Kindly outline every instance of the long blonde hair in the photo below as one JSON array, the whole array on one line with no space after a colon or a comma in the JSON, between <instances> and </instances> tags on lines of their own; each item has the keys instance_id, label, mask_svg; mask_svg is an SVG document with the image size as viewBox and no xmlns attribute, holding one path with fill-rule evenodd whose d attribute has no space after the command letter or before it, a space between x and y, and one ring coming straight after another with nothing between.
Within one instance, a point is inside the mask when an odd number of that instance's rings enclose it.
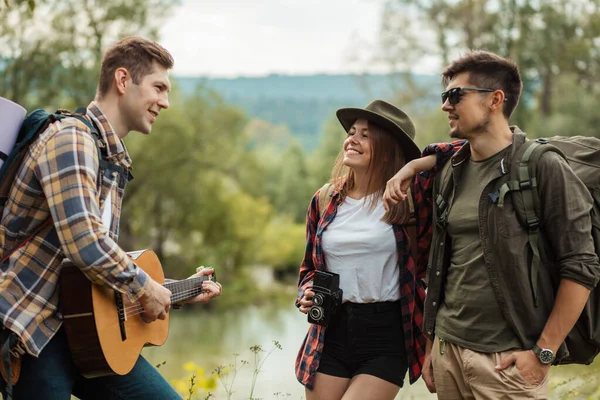
<instances>
[{"instance_id":1,"label":"long blonde hair","mask_svg":"<svg viewBox=\"0 0 600 400\"><path fill-rule=\"evenodd\" d=\"M371 158L368 167L366 193L374 195L369 197L369 206L373 210L384 193L387 181L395 175L406 163L406 159L400 143L391 132L368 120L368 139L371 145ZM331 174L331 183L340 187L343 200L349 191L356 186L354 171L343 164L344 150L342 149L338 155ZM409 201L402 201L392 207L381 219L389 224L406 224L410 217Z\"/></svg>"}]
</instances>

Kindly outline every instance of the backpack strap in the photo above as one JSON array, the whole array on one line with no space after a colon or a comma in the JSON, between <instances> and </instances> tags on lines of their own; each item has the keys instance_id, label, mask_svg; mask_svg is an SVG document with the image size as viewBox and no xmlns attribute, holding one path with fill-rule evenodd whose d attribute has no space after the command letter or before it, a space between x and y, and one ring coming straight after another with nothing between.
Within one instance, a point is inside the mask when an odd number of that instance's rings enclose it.
<instances>
[{"instance_id":1,"label":"backpack strap","mask_svg":"<svg viewBox=\"0 0 600 400\"><path fill-rule=\"evenodd\" d=\"M335 185L331 183L327 183L322 186L319 192L318 204L318 208L321 219L325 212L325 211L335 187Z\"/></svg>"},{"instance_id":2,"label":"backpack strap","mask_svg":"<svg viewBox=\"0 0 600 400\"><path fill-rule=\"evenodd\" d=\"M106 145L104 142L94 121L91 121L86 117L87 109L82 107L77 109L71 114L66 114L71 117L75 118L87 126L90 131L95 142L98 155L99 165L100 171L105 170L110 168L108 167L115 164L110 164L107 160L108 155Z\"/></svg>"},{"instance_id":3,"label":"backpack strap","mask_svg":"<svg viewBox=\"0 0 600 400\"><path fill-rule=\"evenodd\" d=\"M442 169L439 176L442 181L440 189L436 196L435 200L437 213L436 222L437 225L444 229L448 222L448 217L450 209L450 198L454 188L454 184L452 174L452 162L447 162Z\"/></svg>"},{"instance_id":4,"label":"backpack strap","mask_svg":"<svg viewBox=\"0 0 600 400\"><path fill-rule=\"evenodd\" d=\"M329 202L329 199L334 190L335 187L336 186L330 183L325 183L327 184L323 185L319 192L318 207L319 212L322 218L324 213ZM409 204L409 212L411 215L414 214L414 201L409 187L407 194L407 200Z\"/></svg>"},{"instance_id":5,"label":"backpack strap","mask_svg":"<svg viewBox=\"0 0 600 400\"><path fill-rule=\"evenodd\" d=\"M497 202L498 207L503 208L506 194L512 192L513 205L518 221L528 232L528 243L533 253L530 270L530 277L535 306L538 307L538 276L540 265L539 232L541 212L537 176L540 157L547 151L553 151L559 154L564 158L564 154L557 148L548 144L549 140L541 139L528 140L522 144L516 153L514 158L516 162L510 170L511 180L500 187Z\"/></svg>"},{"instance_id":6,"label":"backpack strap","mask_svg":"<svg viewBox=\"0 0 600 400\"><path fill-rule=\"evenodd\" d=\"M407 192L407 199L409 206L410 219L404 226L410 239L411 247L411 254L416 261L418 252L417 241L416 218L414 214L414 201L410 187ZM318 208L321 219L326 211L326 208L330 200L332 194L335 188L335 185L331 183L325 183L319 191Z\"/></svg>"},{"instance_id":7,"label":"backpack strap","mask_svg":"<svg viewBox=\"0 0 600 400\"><path fill-rule=\"evenodd\" d=\"M102 181L102 171L107 169L119 172L124 173L125 169L121 166L111 163L107 160L108 156L106 145L100 134L98 129L93 121L88 120L86 116L86 108L78 108L73 114L63 109L59 109L56 114L52 114L49 118L49 121L52 122L64 117L71 117L75 118L87 126L94 139L96 148L98 153L99 167L98 181L97 184L99 188ZM49 218L26 239L20 243L5 256L1 259L0 263L4 263L18 250L43 231L42 230L51 224L52 218L48 217ZM129 175L129 180L131 180L133 176Z\"/></svg>"},{"instance_id":8,"label":"backpack strap","mask_svg":"<svg viewBox=\"0 0 600 400\"><path fill-rule=\"evenodd\" d=\"M73 114L64 109L60 109L54 114L50 114L48 118L38 119L38 124L35 129L30 130L33 131L39 131L46 128L43 127L55 121L65 117L73 117L85 124L90 130L94 139L98 154L100 165L100 170L106 169L107 165L109 164L106 160L107 154L104 154L106 148L102 140L98 130L93 122L91 122L84 116L86 112L86 108L79 108ZM1 259L0 263L4 263L18 250L43 231L42 230L51 224L52 219L49 216L48 219L27 238L19 244ZM102 178L100 174L98 178L100 183Z\"/></svg>"},{"instance_id":9,"label":"backpack strap","mask_svg":"<svg viewBox=\"0 0 600 400\"><path fill-rule=\"evenodd\" d=\"M417 224L414 206L414 201L412 193L409 187L407 194L407 200L409 205L409 209L410 217L408 222L404 226L406 230L410 240L411 254L415 263L417 259L418 254L417 229Z\"/></svg>"},{"instance_id":10,"label":"backpack strap","mask_svg":"<svg viewBox=\"0 0 600 400\"><path fill-rule=\"evenodd\" d=\"M122 166L109 162L108 157L107 146L102 137L98 128L93 120L88 119L87 114L87 109L82 107L77 109L74 113L68 115L79 120L87 126L94 139L98 153L99 167L99 171L110 170L118 173L122 175L127 174L128 181L133 180L133 175ZM100 187L102 176L102 172L99 175L99 181L98 183Z\"/></svg>"}]
</instances>

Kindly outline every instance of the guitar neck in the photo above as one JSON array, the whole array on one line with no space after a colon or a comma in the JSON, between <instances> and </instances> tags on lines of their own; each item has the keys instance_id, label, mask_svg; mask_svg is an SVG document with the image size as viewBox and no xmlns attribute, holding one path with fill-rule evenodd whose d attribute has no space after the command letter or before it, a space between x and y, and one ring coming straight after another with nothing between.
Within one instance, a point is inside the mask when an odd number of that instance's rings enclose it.
<instances>
[{"instance_id":1,"label":"guitar neck","mask_svg":"<svg viewBox=\"0 0 600 400\"><path fill-rule=\"evenodd\" d=\"M162 285L166 288L170 290L172 294L171 301L174 303L180 302L197 296L202 293L202 282L207 280L211 280L209 276L200 276L177 281L171 281Z\"/></svg>"}]
</instances>

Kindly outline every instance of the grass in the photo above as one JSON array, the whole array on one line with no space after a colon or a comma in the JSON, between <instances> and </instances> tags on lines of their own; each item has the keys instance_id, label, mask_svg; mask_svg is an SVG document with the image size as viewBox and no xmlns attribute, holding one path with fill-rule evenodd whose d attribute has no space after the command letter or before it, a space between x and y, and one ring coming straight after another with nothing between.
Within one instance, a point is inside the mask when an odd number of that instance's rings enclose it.
<instances>
[{"instance_id":1,"label":"grass","mask_svg":"<svg viewBox=\"0 0 600 400\"><path fill-rule=\"evenodd\" d=\"M242 398L248 400L263 400L254 396L255 391L259 375L264 364L272 353L277 350L282 350L282 347L278 341L272 340L273 345L268 351L259 345L255 345L249 348L252 355L253 363L243 359L239 359L240 354L233 354L233 363L218 366L210 375L206 375L205 370L192 362L184 363L184 370L191 372L191 376L170 381L174 388L187 400L194 400L198 399L207 400L216 396L213 392L217 387L217 381L225 393L227 400L231 400L233 395L238 392L233 387L239 372L246 367L252 365L252 378L250 386L248 389L248 396ZM274 395L277 400L287 400L292 396L288 393L275 392ZM243 399L240 397L235 397L236 400ZM164 362L156 366L163 365Z\"/></svg>"}]
</instances>

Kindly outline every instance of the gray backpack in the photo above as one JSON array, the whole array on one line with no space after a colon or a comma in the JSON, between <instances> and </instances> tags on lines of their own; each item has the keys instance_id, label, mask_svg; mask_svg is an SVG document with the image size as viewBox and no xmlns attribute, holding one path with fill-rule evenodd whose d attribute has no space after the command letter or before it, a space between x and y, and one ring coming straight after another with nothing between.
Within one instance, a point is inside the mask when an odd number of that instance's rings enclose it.
<instances>
[{"instance_id":1,"label":"gray backpack","mask_svg":"<svg viewBox=\"0 0 600 400\"><path fill-rule=\"evenodd\" d=\"M514 207L520 223L529 232L529 242L533 255L530 271L533 284L534 298L537 290L537 278L540 261L540 252L545 250L538 248L540 205L536 178L538 162L542 154L548 151L554 151L566 159L575 173L585 185L593 197L594 205L591 213L592 219L592 234L594 241L596 254L600 255L600 138L577 136L569 137L561 137L557 136L545 139L528 140L519 149L514 158L514 164L511 169L510 181L504 184L500 189L497 206L503 207L505 194L511 193ZM600 290L597 286L591 293L588 301L579 319L565 340L570 356L559 363L564 364L590 364L600 351Z\"/></svg>"}]
</instances>

